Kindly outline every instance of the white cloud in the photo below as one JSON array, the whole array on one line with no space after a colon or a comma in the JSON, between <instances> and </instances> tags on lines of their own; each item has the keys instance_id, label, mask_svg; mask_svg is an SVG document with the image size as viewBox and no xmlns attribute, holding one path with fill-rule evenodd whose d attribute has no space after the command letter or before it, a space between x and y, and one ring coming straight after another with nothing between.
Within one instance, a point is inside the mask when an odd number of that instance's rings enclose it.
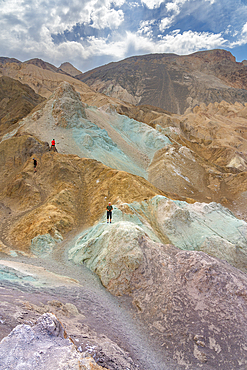
<instances>
[{"instance_id":1,"label":"white cloud","mask_svg":"<svg viewBox=\"0 0 247 370\"><path fill-rule=\"evenodd\" d=\"M242 29L242 34L243 34L247 33L247 23L245 23Z\"/></svg>"},{"instance_id":2,"label":"white cloud","mask_svg":"<svg viewBox=\"0 0 247 370\"><path fill-rule=\"evenodd\" d=\"M181 34L176 31L168 35L162 37L159 41L155 42L151 40L144 37L138 37L135 35L129 35L127 39L131 41L134 46L137 53L141 51L145 51L147 53L176 53L182 55L191 53L201 49L211 49L220 47L224 46L226 40L219 34L214 34L206 32L196 32L188 31Z\"/></svg>"},{"instance_id":3,"label":"white cloud","mask_svg":"<svg viewBox=\"0 0 247 370\"><path fill-rule=\"evenodd\" d=\"M133 8L141 7L140 6L138 2L129 2L128 5L128 7Z\"/></svg>"},{"instance_id":4,"label":"white cloud","mask_svg":"<svg viewBox=\"0 0 247 370\"><path fill-rule=\"evenodd\" d=\"M142 21L140 24L140 26L137 32L137 34L142 35L140 34L145 34L146 36L151 37L153 33L152 28L152 27L155 22L155 20L151 20L147 21Z\"/></svg>"},{"instance_id":5,"label":"white cloud","mask_svg":"<svg viewBox=\"0 0 247 370\"><path fill-rule=\"evenodd\" d=\"M103 29L107 27L111 29L118 28L121 23L123 22L124 18L124 14L122 10L117 11L113 9L100 8L102 9L92 13L91 18L93 22L92 27L99 29Z\"/></svg>"},{"instance_id":6,"label":"white cloud","mask_svg":"<svg viewBox=\"0 0 247 370\"><path fill-rule=\"evenodd\" d=\"M237 46L241 46L247 44L247 23L245 23L237 40L233 42L232 41L229 45L230 48L233 48Z\"/></svg>"},{"instance_id":7,"label":"white cloud","mask_svg":"<svg viewBox=\"0 0 247 370\"><path fill-rule=\"evenodd\" d=\"M168 17L162 19L160 22L159 28L161 32L164 31L164 30L169 28L172 24L174 20L174 16L172 16L168 18Z\"/></svg>"},{"instance_id":8,"label":"white cloud","mask_svg":"<svg viewBox=\"0 0 247 370\"><path fill-rule=\"evenodd\" d=\"M134 50L136 54L143 53L175 53L181 55L188 54L203 49L212 49L224 46L225 41L220 34L212 34L205 32L201 33L189 31L182 34L177 30L171 34L164 36L160 40L155 42L151 39L147 37L129 32L125 33L119 41L112 43L107 43L106 40L101 39L91 38L88 50L91 55L101 55L102 52L118 60L125 58L130 47Z\"/></svg>"},{"instance_id":9,"label":"white cloud","mask_svg":"<svg viewBox=\"0 0 247 370\"><path fill-rule=\"evenodd\" d=\"M224 32L225 35L228 35L232 37L236 37L239 33L239 31L235 29L232 25L228 25Z\"/></svg>"},{"instance_id":10,"label":"white cloud","mask_svg":"<svg viewBox=\"0 0 247 370\"><path fill-rule=\"evenodd\" d=\"M221 32L213 33L207 32L177 31L166 35L160 35L154 39L158 26L161 34L172 26L177 29L181 26L176 22L178 15L180 20L191 12L192 18L197 19L197 13L203 0L141 0L142 2L122 0L70 0L70 3L66 0L1 0L0 23L1 27L0 40L0 55L10 56L22 60L38 57L57 65L69 58L72 63L73 59L80 61L97 58L97 64L100 57L116 60L135 54L162 52L171 52L179 54L186 54L203 49L210 49L225 46L231 48L247 43L247 25L246 21L247 7L238 8L231 18L236 21L225 25ZM69 30L73 38L73 26L88 25L87 32L91 32L93 27L99 30L106 28L113 30L112 34L107 30L107 38L98 38L94 36L89 37L88 34L77 42L71 42L57 37L61 44L55 44L51 34L66 34ZM221 5L217 0L221 14L215 14L215 18L206 20L207 13L202 17L206 30L210 29L210 24L216 25L218 19L224 19L224 8L227 15L230 8L229 0L221 0ZM204 0L204 8L209 9L211 4L217 3L213 0ZM126 2L131 12L125 15L121 7ZM162 13L157 17L157 8L164 2ZM80 38L79 29L75 28L76 34L73 40ZM183 5L186 5L187 13L182 14ZM232 39L231 43L226 38ZM139 21L135 21L135 15ZM80 32L84 29L81 27Z\"/></svg>"},{"instance_id":11,"label":"white cloud","mask_svg":"<svg viewBox=\"0 0 247 370\"><path fill-rule=\"evenodd\" d=\"M176 16L180 13L181 7L187 0L174 0L173 2L169 2L166 4L166 8L168 13L174 13L168 17L161 19L159 27L160 31L162 32L166 29L170 28L173 23L175 22Z\"/></svg>"},{"instance_id":12,"label":"white cloud","mask_svg":"<svg viewBox=\"0 0 247 370\"><path fill-rule=\"evenodd\" d=\"M168 2L166 5L166 7L168 12L174 12L175 15L179 14L181 6L182 5L189 0L175 0L171 2Z\"/></svg>"},{"instance_id":13,"label":"white cloud","mask_svg":"<svg viewBox=\"0 0 247 370\"><path fill-rule=\"evenodd\" d=\"M146 8L153 9L158 8L163 1L164 3L164 0L142 0L140 1L148 7Z\"/></svg>"},{"instance_id":14,"label":"white cloud","mask_svg":"<svg viewBox=\"0 0 247 370\"><path fill-rule=\"evenodd\" d=\"M175 2L170 2L166 4L167 11L169 12L173 12L177 14L179 13L179 5Z\"/></svg>"},{"instance_id":15,"label":"white cloud","mask_svg":"<svg viewBox=\"0 0 247 370\"><path fill-rule=\"evenodd\" d=\"M159 52L171 52L176 53L180 55L188 54L202 49L212 49L220 47L223 47L226 41L221 34L215 34L207 32L196 32L188 31L181 34L181 33L170 34L163 37L158 46Z\"/></svg>"},{"instance_id":16,"label":"white cloud","mask_svg":"<svg viewBox=\"0 0 247 370\"><path fill-rule=\"evenodd\" d=\"M1 26L5 25L10 27L9 22L12 22L11 29L13 25L17 24L25 30L32 29L33 26L38 34L44 24L51 33L62 33L66 30L72 30L72 28L78 24L89 23L93 20L93 23L96 28L105 28L103 27L116 28L123 22L124 16L122 10L118 10L112 9L112 4L118 7L122 5L126 0L104 0L101 2L97 0L91 0L83 2L76 0L71 0L68 6L57 0L52 2L45 2L42 0L34 0L26 3L22 0L12 0L10 1L2 2L1 7L0 20Z\"/></svg>"}]
</instances>

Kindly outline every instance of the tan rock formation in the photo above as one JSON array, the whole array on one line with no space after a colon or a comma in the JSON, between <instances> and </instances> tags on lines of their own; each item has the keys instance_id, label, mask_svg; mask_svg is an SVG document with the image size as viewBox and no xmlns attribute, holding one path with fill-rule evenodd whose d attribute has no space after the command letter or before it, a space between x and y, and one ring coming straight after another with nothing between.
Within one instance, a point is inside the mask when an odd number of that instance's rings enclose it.
<instances>
[{"instance_id":1,"label":"tan rock formation","mask_svg":"<svg viewBox=\"0 0 247 370\"><path fill-rule=\"evenodd\" d=\"M65 319L66 326L80 341L84 353L93 352L99 364L111 370L138 369L127 355L103 336L106 332L125 348L129 348L145 370L183 369L204 369L245 370L247 365L246 352L246 304L247 286L246 275L237 268L246 271L246 225L215 203L189 205L154 196L160 194L190 202L215 200L232 209L239 218L247 218L246 105L214 101L217 91L224 92L231 102L233 88L245 87L245 79L241 83L242 67L229 79L223 79L220 62L224 56L229 73L235 62L229 54L222 51L178 58L169 55L169 63L173 60L172 68L162 81L175 74L180 79L179 86L181 94L163 92L177 110L190 106L183 115L172 114L165 110L146 105L137 107L93 91L86 85L53 66L36 59L25 63L1 60L0 73L28 84L48 100L40 105L26 118L16 123L15 130L7 130L0 144L0 266L2 300L0 306L1 337L8 334L17 323L25 322L24 332L19 328L7 338L2 354L11 348L21 364L28 357L14 351L13 337L44 334L62 341L59 351L52 354L56 369L67 364L66 353L69 354L68 366L97 366L94 362L83 363L77 351L70 351L64 343L63 331L59 325L47 318L41 326L30 327L40 313L51 311ZM87 125L93 131L83 136L80 145L91 149L97 145L102 160L101 146L119 147L132 155L123 158L121 165L136 164L149 172L149 182L140 177L108 167L96 160L77 156L74 137L78 138L80 125L83 129ZM137 83L133 75L124 87L121 82L108 84L109 93L140 104L145 85L137 85L130 91L128 86ZM113 223L107 226L104 211L109 200L114 204ZM85 233L70 252L71 261L67 261L67 249L75 236L81 232ZM60 153L49 152L48 143L55 135ZM83 325L84 320L99 333L93 340ZM108 150L110 167L116 164L115 151ZM207 90L206 101L214 103L193 105L205 100L201 87ZM85 265L98 275L98 280L86 267L73 265L72 261ZM33 156L38 160L37 173L33 171ZM38 360L43 356L40 343L36 352ZM102 142L95 132L101 130L105 132ZM193 248L198 251L182 251L170 243L185 249ZM137 120L133 121L118 115L116 111ZM228 223L221 212L234 221ZM193 86L188 97L186 87ZM45 357L46 368L52 366ZM152 96L154 105L160 101ZM208 75L207 65L214 74ZM131 62L127 69L132 72ZM104 86L97 80L100 89ZM242 90L240 101L245 96ZM179 74L187 68L186 74ZM61 346L65 349L61 356ZM137 121L146 123L140 126Z\"/></svg>"}]
</instances>

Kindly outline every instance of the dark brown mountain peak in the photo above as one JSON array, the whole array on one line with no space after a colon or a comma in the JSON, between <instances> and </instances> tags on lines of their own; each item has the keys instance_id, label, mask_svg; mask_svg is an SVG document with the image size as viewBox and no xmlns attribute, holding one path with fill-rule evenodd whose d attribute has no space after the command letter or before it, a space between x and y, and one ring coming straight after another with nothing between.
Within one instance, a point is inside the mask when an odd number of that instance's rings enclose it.
<instances>
[{"instance_id":1,"label":"dark brown mountain peak","mask_svg":"<svg viewBox=\"0 0 247 370\"><path fill-rule=\"evenodd\" d=\"M21 63L20 61L14 58L4 57L0 57L0 64L13 63Z\"/></svg>"},{"instance_id":2,"label":"dark brown mountain peak","mask_svg":"<svg viewBox=\"0 0 247 370\"><path fill-rule=\"evenodd\" d=\"M44 62L43 60L36 58L23 62L25 63L23 64L32 64L40 68L52 71L53 72L61 73L65 73L64 71L47 62Z\"/></svg>"}]
</instances>

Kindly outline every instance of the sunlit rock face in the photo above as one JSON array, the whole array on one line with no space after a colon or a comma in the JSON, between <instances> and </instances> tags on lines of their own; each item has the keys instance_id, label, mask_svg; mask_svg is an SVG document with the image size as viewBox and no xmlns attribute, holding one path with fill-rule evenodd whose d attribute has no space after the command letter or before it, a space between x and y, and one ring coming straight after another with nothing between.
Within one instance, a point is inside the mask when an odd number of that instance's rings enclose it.
<instances>
[{"instance_id":1,"label":"sunlit rock face","mask_svg":"<svg viewBox=\"0 0 247 370\"><path fill-rule=\"evenodd\" d=\"M69 127L80 126L81 120L86 118L85 110L83 106L81 101L80 96L75 90L72 85L65 82L56 90L53 96L52 115L54 118L56 124L60 126L65 128Z\"/></svg>"},{"instance_id":2,"label":"sunlit rock face","mask_svg":"<svg viewBox=\"0 0 247 370\"><path fill-rule=\"evenodd\" d=\"M53 313L46 313L37 320L37 324L32 327L28 325L19 325L5 338L0 343L0 367L3 369L15 369L19 368L32 369L37 368L41 370L50 369L69 369L80 370L85 369L99 370L103 368L95 363L94 358L85 357L78 351L72 342L68 337L62 325Z\"/></svg>"},{"instance_id":3,"label":"sunlit rock face","mask_svg":"<svg viewBox=\"0 0 247 370\"><path fill-rule=\"evenodd\" d=\"M237 367L240 362L243 370L247 363L246 353L244 349L246 345L246 314L247 278L245 274L226 263L199 251L183 251L172 245L153 242L140 226L136 226L133 222L118 221L114 224L99 224L87 232L83 233L69 253L69 258L73 259L75 263L83 263L98 275L105 287L114 295L126 295L130 296L138 318L145 323L158 343L162 343L165 349L178 364L183 366L207 364L209 370L221 362L226 370ZM189 215L181 214L179 218L185 232ZM187 233L187 243L190 238ZM115 208L114 214L118 212Z\"/></svg>"}]
</instances>

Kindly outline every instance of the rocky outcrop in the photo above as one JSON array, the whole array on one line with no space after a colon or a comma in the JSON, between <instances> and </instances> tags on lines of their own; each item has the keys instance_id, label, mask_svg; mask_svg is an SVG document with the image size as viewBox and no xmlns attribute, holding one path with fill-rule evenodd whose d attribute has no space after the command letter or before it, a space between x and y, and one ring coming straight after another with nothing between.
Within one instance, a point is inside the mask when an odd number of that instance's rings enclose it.
<instances>
[{"instance_id":1,"label":"rocky outcrop","mask_svg":"<svg viewBox=\"0 0 247 370\"><path fill-rule=\"evenodd\" d=\"M2 262L0 267L1 271L1 294L2 298L0 304L0 342L0 364L8 361L9 369L15 369L16 361L23 362L26 369L37 353L41 355L38 359L38 363L42 369L43 362L50 365L52 369L59 366L56 355L60 355L65 360L64 365L77 358L79 364L87 365L86 369L93 369L89 366L98 365L110 370L136 370L140 368L131 356L138 360L138 354L131 350L132 354L127 352L128 344L126 340L127 331L111 335L115 331L116 321L119 320L120 326L129 322L123 315L120 308L116 315L112 297L107 299L101 288L98 292L99 296L95 296L95 287L90 287L88 278L86 288L71 279L53 274L46 270L30 265L12 263L15 268L12 275L2 268ZM132 324L130 341L135 342L135 331ZM97 306L97 317L101 318L98 323L95 323L94 313ZM141 358L145 340L144 336L139 351ZM108 331L104 323L111 319L111 327ZM8 345L9 356L4 355L4 351ZM148 364L140 367L146 370L150 368ZM10 356L10 352L16 354L16 359ZM109 314L105 317L102 313L102 309ZM25 268L28 276L23 274ZM135 350L139 347L139 343L136 344ZM91 292L89 298L87 289ZM75 293L80 297L80 299L76 298ZM50 292L53 286L53 294ZM4 369L8 367L0 366ZM35 274L36 279L32 278ZM34 337L29 336L33 333ZM63 347L65 352L63 356Z\"/></svg>"},{"instance_id":2,"label":"rocky outcrop","mask_svg":"<svg viewBox=\"0 0 247 370\"><path fill-rule=\"evenodd\" d=\"M143 253L139 246L139 239L144 236L144 230L130 222L116 222L109 228L101 226L94 228L87 234L84 233L77 241L75 247L70 250L69 257L71 259L76 263L84 264L99 276L103 285L109 290L118 294L126 294L129 290L129 282L133 273L140 265L143 261ZM115 247L117 242L118 248Z\"/></svg>"},{"instance_id":3,"label":"rocky outcrop","mask_svg":"<svg viewBox=\"0 0 247 370\"><path fill-rule=\"evenodd\" d=\"M14 369L21 367L28 369L32 369L37 368L41 370L50 369L71 369L80 370L84 369L99 370L103 368L95 363L94 358L85 357L78 351L72 341L68 337L62 325L56 317L56 316L50 313L46 313L38 319L36 325L32 327L28 325L19 325L5 338L0 342L0 367L3 369Z\"/></svg>"},{"instance_id":4,"label":"rocky outcrop","mask_svg":"<svg viewBox=\"0 0 247 370\"><path fill-rule=\"evenodd\" d=\"M127 267L132 271L130 265L135 269L141 262L143 257L138 245L138 239L146 233L154 242L171 243L182 250L201 250L213 256L227 261L236 267L246 272L247 256L247 223L238 219L227 209L216 203L198 203L190 204L176 200L172 200L162 196L157 196L149 200L139 203L128 204L119 202L114 206L113 217L114 224L108 226L105 221L105 214L100 223L83 232L70 253L70 258L77 263L84 263L93 271L99 274L107 287L112 277L104 270L108 270L107 263L112 264L111 269L115 269L114 277L120 276L122 269L115 266L114 261L123 258ZM113 248L117 243L122 256ZM133 259L129 263L129 255Z\"/></svg>"},{"instance_id":5,"label":"rocky outcrop","mask_svg":"<svg viewBox=\"0 0 247 370\"><path fill-rule=\"evenodd\" d=\"M146 168L151 161L155 152L159 149L171 143L167 136L142 122L136 121L125 116L121 116L111 109L97 109L94 107L90 107L80 100L80 95L75 91L74 87L66 82L63 82L55 91L43 106L38 109L31 115L26 118L20 131L28 132L45 141L51 141L51 136L57 138L57 148L64 153L69 153L76 154L82 157L92 158L98 160L108 166L147 178ZM65 136L69 137L69 143L65 140Z\"/></svg>"},{"instance_id":6,"label":"rocky outcrop","mask_svg":"<svg viewBox=\"0 0 247 370\"><path fill-rule=\"evenodd\" d=\"M198 102L220 100L224 95L228 101L245 95L244 64L237 64L231 54L223 51L212 51L183 57L158 55L131 58L123 63L131 79L123 75L117 82L107 81L107 91L140 104L143 96L151 97L158 106L160 101L149 88L161 89L164 99L179 111L189 106L183 115L173 114L163 109L148 105L135 106L95 92L78 80L37 59L24 63L2 60L0 73L25 82L48 99L4 134L0 143L0 276L1 284L0 321L0 337L5 337L18 323L25 323L24 327L18 327L0 344L11 349L12 358L5 358L9 365L16 369L15 358L27 368L32 361L40 361L50 368L97 366L94 362L80 362L91 353L98 364L110 370L136 370L138 366L144 370L245 369L247 365L246 350L246 301L247 225L241 218L247 218L246 104L221 102L206 104ZM35 324L37 315L52 312L65 323L66 330L78 345L76 349L64 336L63 328L49 316ZM106 224L105 208L110 200L114 206L112 224ZM55 137L58 153L50 152L48 143ZM29 344L30 356L22 348L26 338ZM37 172L34 173L32 157L38 160ZM164 86L169 79L169 95ZM99 89L103 88L102 81L96 81ZM226 75L221 71L224 59Z\"/></svg>"},{"instance_id":7,"label":"rocky outcrop","mask_svg":"<svg viewBox=\"0 0 247 370\"><path fill-rule=\"evenodd\" d=\"M179 193L182 197L192 198L198 201L214 201L223 203L241 217L247 217L245 203L246 143L245 131L246 121L246 109L245 105L237 103L233 105L223 101L219 103L198 105L192 109L187 109L184 115L175 115L161 109L150 106L144 106L136 107L129 104L113 102L101 95L85 89L82 84L78 94L78 80L69 79L73 86L64 81L45 104L38 108L22 122L23 126L22 131L27 131L36 136L41 140L50 142L53 137L57 138L58 150L63 153L71 153L101 161L108 166L142 176L147 179L162 191L167 192ZM26 75L22 64L19 73L25 78L35 73L52 73L46 69L42 69L32 64L27 66L38 68ZM207 56L196 56L196 65L203 70L202 63ZM222 55L216 53L215 62L219 62ZM100 106L100 109L88 106L86 102ZM5 69L6 73L13 71L15 69ZM65 135L70 139L68 145ZM68 79L65 74L60 78ZM230 63L234 61L226 56ZM48 78L56 78L54 74ZM54 81L53 88L58 85ZM181 65L188 65L184 61Z\"/></svg>"},{"instance_id":8,"label":"rocky outcrop","mask_svg":"<svg viewBox=\"0 0 247 370\"><path fill-rule=\"evenodd\" d=\"M40 68L45 69L43 70L48 70L53 72L64 73L64 71L47 62L45 62L42 60L38 58L34 58L24 62L26 64L31 64Z\"/></svg>"},{"instance_id":9,"label":"rocky outcrop","mask_svg":"<svg viewBox=\"0 0 247 370\"><path fill-rule=\"evenodd\" d=\"M145 323L154 339L154 343L161 345L167 353L181 365L188 369L193 368L215 369L221 366L225 369L244 369L247 363L246 350L246 314L247 280L246 275L225 262L213 258L202 252L194 251L182 251L171 245L163 245L151 241L141 228L127 222L107 226L102 233L90 231L89 235L82 235L75 247L71 250L70 255L76 263L84 263L98 275L103 283L112 294L119 295L129 295L136 310L136 317Z\"/></svg>"}]
</instances>

